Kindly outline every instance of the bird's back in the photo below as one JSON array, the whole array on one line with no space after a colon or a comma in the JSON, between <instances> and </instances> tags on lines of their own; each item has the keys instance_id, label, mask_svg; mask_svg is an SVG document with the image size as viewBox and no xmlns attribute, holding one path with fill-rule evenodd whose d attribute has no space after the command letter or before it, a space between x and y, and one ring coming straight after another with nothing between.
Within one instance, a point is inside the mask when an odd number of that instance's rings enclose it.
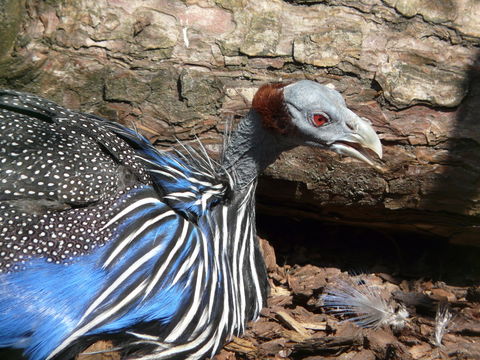
<instances>
[{"instance_id":1,"label":"bird's back","mask_svg":"<svg viewBox=\"0 0 480 360\"><path fill-rule=\"evenodd\" d=\"M183 156L158 152L140 135L122 126L88 115L68 110L35 96L11 91L1 91L0 97L0 249L0 347L19 347L33 360L62 358L98 337L113 337L142 350L135 356L162 358L201 358L214 353L228 336L241 333L246 321L257 317L265 298L264 268L255 238L253 201L254 185L233 194L229 191L232 179L227 176L203 153L187 149Z\"/></svg>"}]
</instances>

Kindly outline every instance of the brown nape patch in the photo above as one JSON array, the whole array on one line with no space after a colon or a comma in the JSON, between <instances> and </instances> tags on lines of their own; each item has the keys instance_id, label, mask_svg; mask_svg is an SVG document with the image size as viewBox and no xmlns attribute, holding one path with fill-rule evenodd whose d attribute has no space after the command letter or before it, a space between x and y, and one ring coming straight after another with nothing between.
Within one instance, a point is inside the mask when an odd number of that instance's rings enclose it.
<instances>
[{"instance_id":1,"label":"brown nape patch","mask_svg":"<svg viewBox=\"0 0 480 360\"><path fill-rule=\"evenodd\" d=\"M284 102L283 93L283 88L289 83L274 83L261 86L256 93L252 102L252 108L261 115L263 125L265 128L280 134L285 134L291 131L293 127L290 117Z\"/></svg>"}]
</instances>

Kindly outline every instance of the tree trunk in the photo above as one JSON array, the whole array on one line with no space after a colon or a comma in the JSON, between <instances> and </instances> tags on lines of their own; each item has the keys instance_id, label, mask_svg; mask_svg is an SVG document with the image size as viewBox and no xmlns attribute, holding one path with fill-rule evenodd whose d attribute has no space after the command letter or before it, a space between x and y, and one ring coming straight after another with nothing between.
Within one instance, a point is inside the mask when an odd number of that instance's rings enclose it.
<instances>
[{"instance_id":1,"label":"tree trunk","mask_svg":"<svg viewBox=\"0 0 480 360\"><path fill-rule=\"evenodd\" d=\"M363 164L322 151L301 148L284 155L262 178L259 189L260 210L274 214L304 216L345 223L419 231L444 236L457 243L480 244L477 228L480 224L479 180L480 164L480 61L477 54L480 41L480 3L475 0L413 1L407 0L284 0L143 0L70 0L2 0L0 4L0 85L39 94L69 107L95 113L137 128L159 146L170 146L175 136L182 140L192 139L196 133L215 150L226 118L244 115L256 87L267 81L288 81L307 78L334 85L345 97L352 110L371 120L382 139L385 154L382 172Z\"/></svg>"}]
</instances>

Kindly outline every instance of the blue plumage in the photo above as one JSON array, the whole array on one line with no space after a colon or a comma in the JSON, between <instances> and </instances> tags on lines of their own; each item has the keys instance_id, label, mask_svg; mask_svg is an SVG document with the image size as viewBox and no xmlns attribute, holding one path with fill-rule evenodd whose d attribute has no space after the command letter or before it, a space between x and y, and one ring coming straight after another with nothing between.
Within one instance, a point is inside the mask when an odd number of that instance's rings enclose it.
<instances>
[{"instance_id":1,"label":"blue plumage","mask_svg":"<svg viewBox=\"0 0 480 360\"><path fill-rule=\"evenodd\" d=\"M252 208L253 186L239 193L238 207L221 205L234 181L220 165L209 158L203 148L199 152L187 147L176 153L159 152L143 137L132 130L96 117L70 111L32 95L10 92L0 93L0 125L12 129L22 141L13 141L2 132L0 146L5 146L3 154L18 163L0 162L12 179L38 181L34 190L13 181L3 182L6 193L0 200L0 218L8 224L2 228L0 267L0 347L21 348L30 360L60 359L86 346L92 339L115 336L122 341L117 345L127 352L139 347L133 358L148 358L150 353L159 358L185 357L198 358L214 354L226 338L240 332L246 322L258 315L264 300L266 285L256 277L265 273L254 237L252 212L242 211L250 220L232 223L241 208ZM230 279L241 270L244 282L255 283L246 287L231 286ZM79 188L71 178L89 178L89 188ZM233 262L233 247L243 252L244 259ZM82 150L83 160L73 163L69 159ZM59 151L57 138L66 137L69 141ZM259 298L255 307L245 305L247 300ZM35 148L38 158L31 157L29 148ZM218 225L229 222L228 230ZM243 238L234 236L236 227ZM27 235L19 238L18 231ZM45 160L52 166L44 166Z\"/></svg>"},{"instance_id":2,"label":"blue plumage","mask_svg":"<svg viewBox=\"0 0 480 360\"><path fill-rule=\"evenodd\" d=\"M126 358L142 360L180 359L202 359L216 354L226 340L243 333L247 322L256 319L265 303L268 288L265 268L255 231L255 192L257 176L283 152L301 144L321 146L373 164L365 147L381 156L381 143L371 126L347 109L341 96L333 90L311 81L301 81L286 86L281 84L263 86L255 95L250 112L239 124L219 162L212 160L200 143L198 151L183 145L181 151L160 152L135 131L97 117L69 110L34 95L0 89L0 346L20 349L29 360L60 360L72 358L97 339L111 339ZM324 122L314 121L320 114Z\"/></svg>"},{"instance_id":3,"label":"blue plumage","mask_svg":"<svg viewBox=\"0 0 480 360\"><path fill-rule=\"evenodd\" d=\"M3 341L0 346L20 346L28 349L27 353L34 360L45 359L55 348L65 336L103 311L102 306L107 307L122 298L122 293L142 280L147 279L162 262L175 241L175 231L183 219L174 213L166 218L164 222L156 223L154 227L147 229L131 241L129 245L107 269L103 267L104 261L116 246L116 239L122 238L123 232L128 230L132 223L143 223L155 213L165 213L166 205L159 201L148 208L128 214L127 218L122 218L122 226L117 228L110 244L89 255L85 255L80 261L75 261L68 266L61 264L50 264L40 259L29 262L25 271L2 275L2 285L0 289L0 312L1 316L0 329ZM142 301L143 293L131 301L127 306L129 310L122 310L115 320L85 332L86 335L118 331L143 321L157 320L166 325L173 318L181 304L178 300L185 296L185 282L188 276L184 276L174 286L170 281L197 235L193 230L187 240L184 252L180 254L165 278L165 283L156 285L161 289L150 295L147 303L143 300L143 306L135 306ZM117 279L128 269L130 264L143 256L145 260L135 272L114 290L85 317L85 311L91 304L91 300L110 287L113 279ZM22 338L29 333L36 334L26 341ZM13 318L9 316L12 312L12 308L19 310ZM141 189L135 191L137 197L139 192L151 192L151 190Z\"/></svg>"}]
</instances>

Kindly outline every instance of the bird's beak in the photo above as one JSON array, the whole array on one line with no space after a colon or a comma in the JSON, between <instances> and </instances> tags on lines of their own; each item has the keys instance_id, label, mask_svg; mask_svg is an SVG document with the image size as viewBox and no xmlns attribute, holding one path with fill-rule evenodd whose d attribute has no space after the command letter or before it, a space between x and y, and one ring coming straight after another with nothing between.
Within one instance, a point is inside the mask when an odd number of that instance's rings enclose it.
<instances>
[{"instance_id":1,"label":"bird's beak","mask_svg":"<svg viewBox=\"0 0 480 360\"><path fill-rule=\"evenodd\" d=\"M376 166L373 161L372 157L372 153L376 154L381 160L382 156L382 146L379 138L375 131L368 121L361 118L349 110L347 125L350 130L330 145L330 148L339 154L349 156L365 162L372 166Z\"/></svg>"}]
</instances>

